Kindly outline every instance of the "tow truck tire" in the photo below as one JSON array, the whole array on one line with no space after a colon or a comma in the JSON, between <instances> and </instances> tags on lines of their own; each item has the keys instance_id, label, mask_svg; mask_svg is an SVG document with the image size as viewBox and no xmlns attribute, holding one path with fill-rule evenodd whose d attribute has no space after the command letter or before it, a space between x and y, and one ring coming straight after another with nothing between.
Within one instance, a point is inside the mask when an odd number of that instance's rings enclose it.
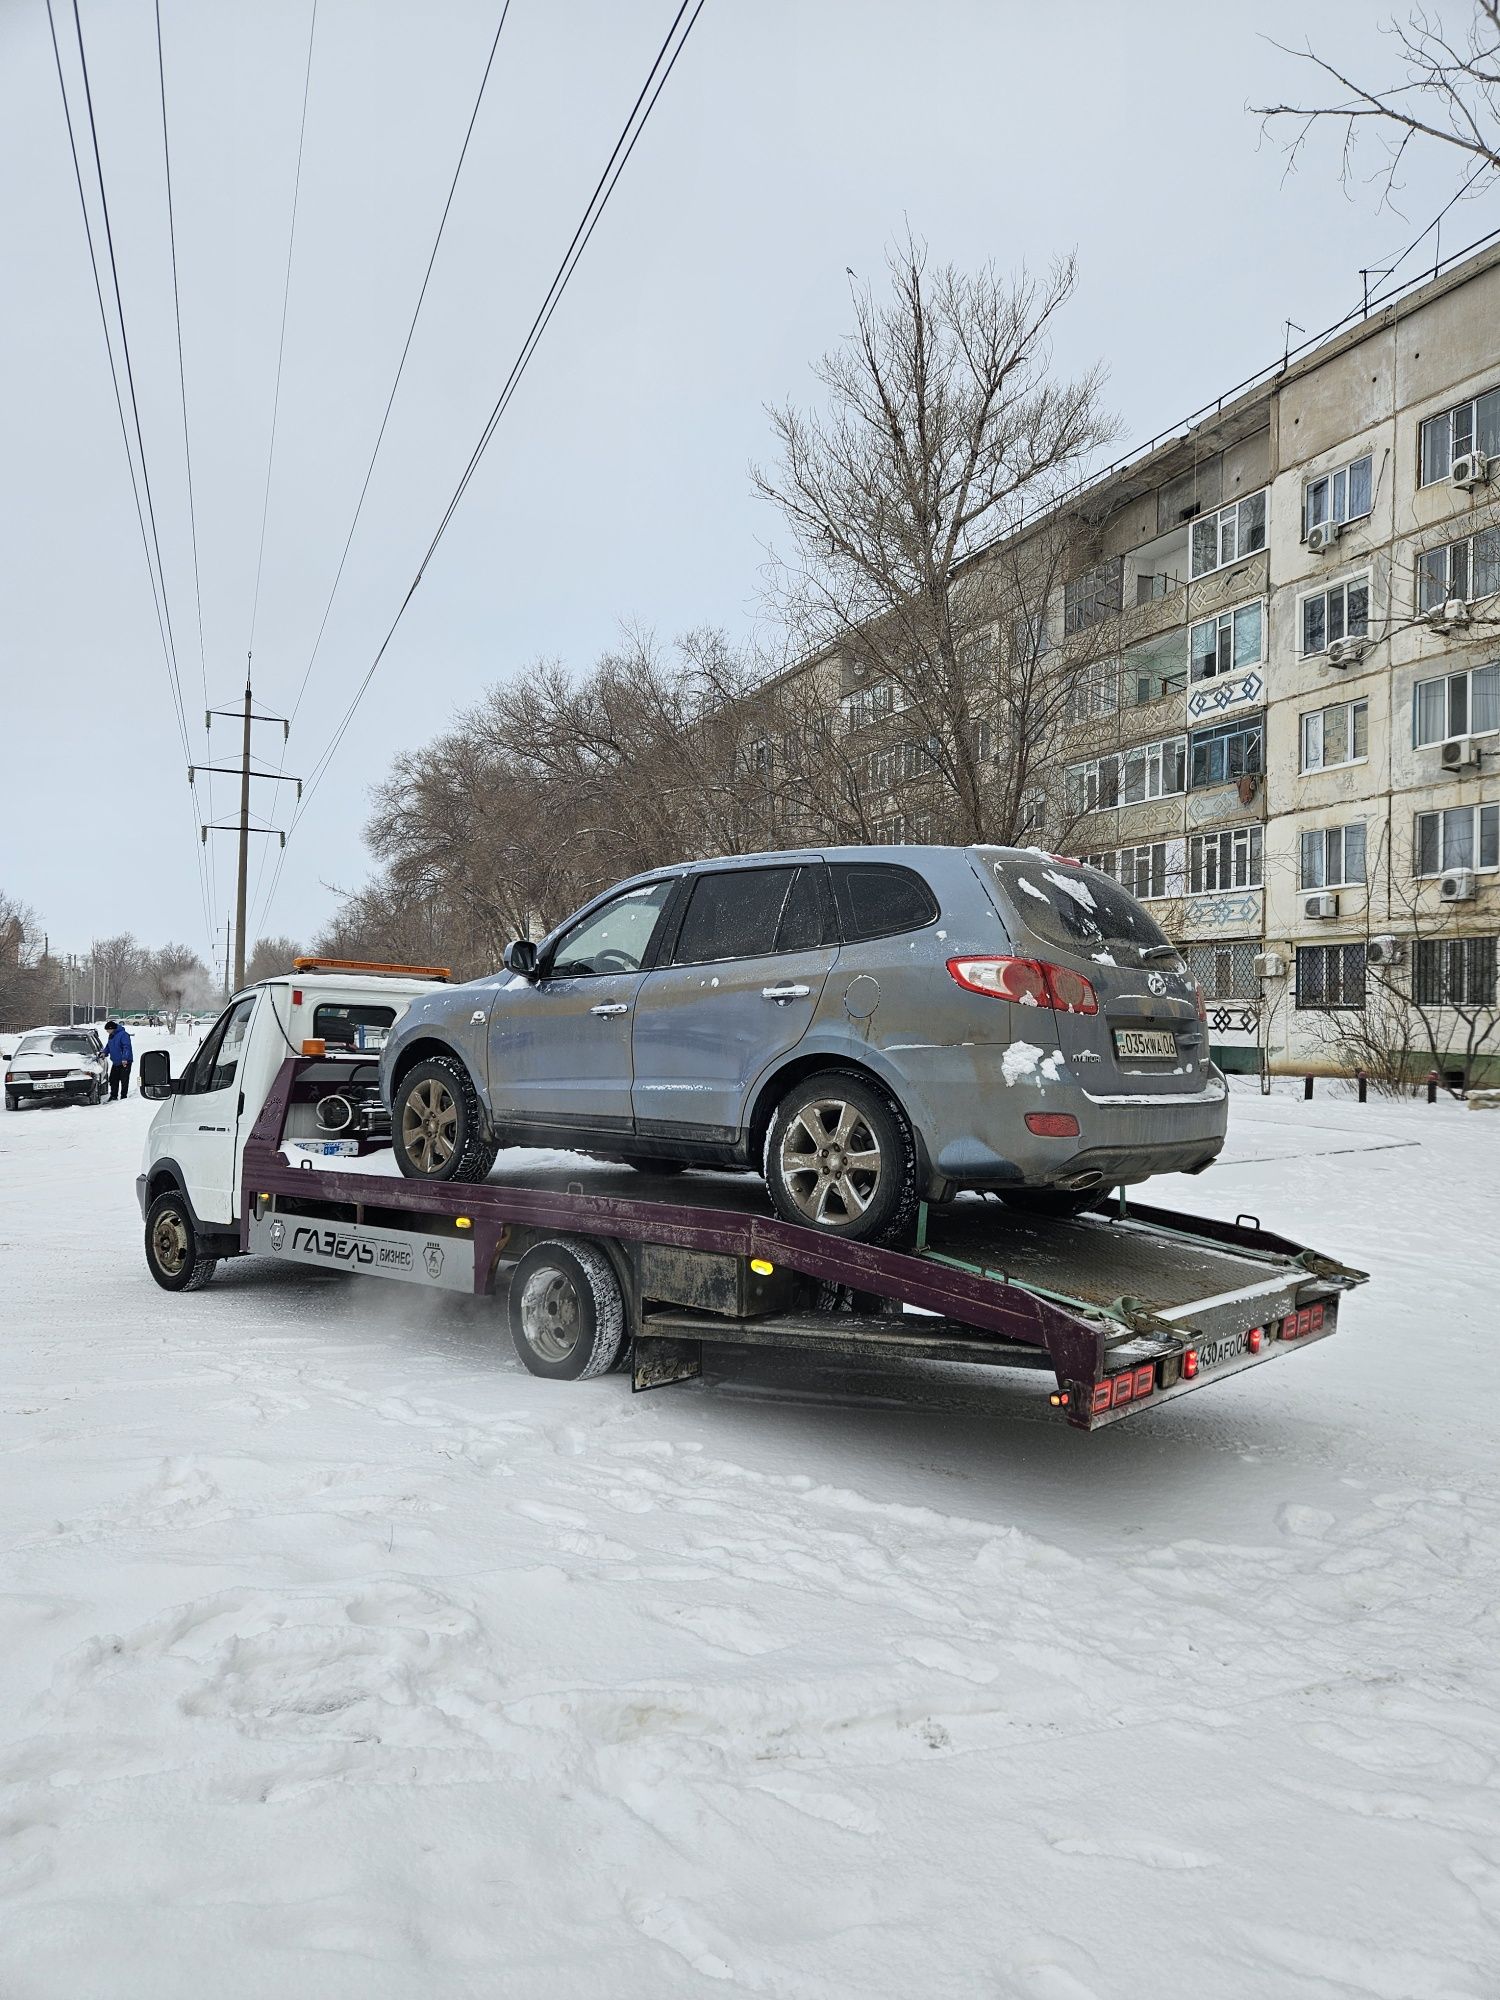
<instances>
[{"instance_id":1,"label":"tow truck tire","mask_svg":"<svg viewBox=\"0 0 1500 2000\"><path fill-rule=\"evenodd\" d=\"M392 1105L391 1144L401 1173L408 1177L439 1181L478 1182L488 1177L498 1152L498 1143L486 1135L482 1105L471 1076L459 1059L441 1057L415 1064L400 1081Z\"/></svg>"},{"instance_id":2,"label":"tow truck tire","mask_svg":"<svg viewBox=\"0 0 1500 2000\"><path fill-rule=\"evenodd\" d=\"M168 1189L156 1197L147 1213L145 1228L145 1254L149 1271L159 1286L171 1292L187 1292L203 1288L213 1276L219 1258L201 1251L197 1229L186 1201L178 1189Z\"/></svg>"},{"instance_id":3,"label":"tow truck tire","mask_svg":"<svg viewBox=\"0 0 1500 2000\"><path fill-rule=\"evenodd\" d=\"M625 1342L625 1305L619 1282L607 1255L587 1243L547 1240L532 1246L520 1259L510 1277L507 1308L513 1343L524 1366L536 1376L558 1380L583 1380L602 1375L615 1366Z\"/></svg>"},{"instance_id":4,"label":"tow truck tire","mask_svg":"<svg viewBox=\"0 0 1500 2000\"><path fill-rule=\"evenodd\" d=\"M1081 1215L1099 1206L1111 1191L1099 1188L1081 1191L1024 1189L1000 1190L1002 1203L1022 1213L1051 1218L1069 1218Z\"/></svg>"},{"instance_id":5,"label":"tow truck tire","mask_svg":"<svg viewBox=\"0 0 1500 2000\"><path fill-rule=\"evenodd\" d=\"M898 1105L882 1090L851 1072L829 1071L812 1075L795 1084L774 1110L767 1133L763 1155L763 1173L773 1206L784 1220L840 1239L892 1244L909 1236L918 1205L917 1153L912 1131Z\"/></svg>"}]
</instances>

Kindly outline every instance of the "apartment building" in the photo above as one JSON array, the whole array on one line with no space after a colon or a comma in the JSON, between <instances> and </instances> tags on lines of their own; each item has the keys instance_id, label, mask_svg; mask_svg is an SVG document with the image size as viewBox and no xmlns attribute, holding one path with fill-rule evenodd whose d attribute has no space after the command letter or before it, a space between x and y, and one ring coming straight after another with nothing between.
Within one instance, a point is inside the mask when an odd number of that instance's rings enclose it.
<instances>
[{"instance_id":1,"label":"apartment building","mask_svg":"<svg viewBox=\"0 0 1500 2000\"><path fill-rule=\"evenodd\" d=\"M1350 1028L1382 981L1442 1012L1444 1048L1462 1048L1466 1027L1453 1010L1495 1009L1500 923L1500 246L1469 257L1313 346L1182 434L1095 482L1069 502L1069 571L1020 642L996 628L994 645L1040 642L1071 675L1067 733L1049 797L1038 791L1037 821L1126 884L1182 944L1207 1000L1212 1048L1226 1068L1332 1072L1354 1067ZM899 689L865 686L844 674L844 727L869 743L867 780L891 805L875 830L887 839L945 838L919 783L937 748L889 726L904 702ZM991 754L982 718L977 751Z\"/></svg>"}]
</instances>

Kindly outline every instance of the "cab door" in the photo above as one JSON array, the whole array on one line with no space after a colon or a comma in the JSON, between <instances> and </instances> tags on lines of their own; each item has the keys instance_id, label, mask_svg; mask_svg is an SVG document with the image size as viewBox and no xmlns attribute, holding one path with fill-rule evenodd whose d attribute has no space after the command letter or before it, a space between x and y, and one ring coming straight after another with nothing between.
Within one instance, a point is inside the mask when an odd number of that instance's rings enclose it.
<instances>
[{"instance_id":1,"label":"cab door","mask_svg":"<svg viewBox=\"0 0 1500 2000\"><path fill-rule=\"evenodd\" d=\"M253 992L234 1001L210 1031L178 1083L171 1126L171 1151L185 1179L187 1196L199 1221L227 1226L236 1220L239 1151L238 1136L243 1089L242 1070L252 1022L261 994Z\"/></svg>"},{"instance_id":2,"label":"cab door","mask_svg":"<svg viewBox=\"0 0 1500 2000\"><path fill-rule=\"evenodd\" d=\"M720 1144L735 1142L748 1115L750 1093L761 1075L806 1036L839 950L825 864L814 860L749 868L706 869L693 880L676 936L662 963L645 976L636 1005L633 1036L634 1084L632 1096L637 1132L642 1136Z\"/></svg>"}]
</instances>

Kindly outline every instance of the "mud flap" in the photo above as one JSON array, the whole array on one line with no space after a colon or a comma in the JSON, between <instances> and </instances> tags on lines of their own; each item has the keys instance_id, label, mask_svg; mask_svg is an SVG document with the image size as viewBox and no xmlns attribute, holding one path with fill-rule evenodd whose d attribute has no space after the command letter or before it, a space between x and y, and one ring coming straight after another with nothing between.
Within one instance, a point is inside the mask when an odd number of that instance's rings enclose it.
<instances>
[{"instance_id":1,"label":"mud flap","mask_svg":"<svg viewBox=\"0 0 1500 2000\"><path fill-rule=\"evenodd\" d=\"M632 1389L638 1392L698 1377L702 1371L702 1341L638 1333L634 1339L632 1349Z\"/></svg>"}]
</instances>

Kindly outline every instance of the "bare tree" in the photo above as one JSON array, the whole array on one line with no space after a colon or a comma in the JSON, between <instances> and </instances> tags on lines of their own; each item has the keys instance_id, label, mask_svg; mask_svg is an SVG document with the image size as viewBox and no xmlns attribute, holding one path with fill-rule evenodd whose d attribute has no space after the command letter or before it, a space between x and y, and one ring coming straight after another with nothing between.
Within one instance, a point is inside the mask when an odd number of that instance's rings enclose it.
<instances>
[{"instance_id":1,"label":"bare tree","mask_svg":"<svg viewBox=\"0 0 1500 2000\"><path fill-rule=\"evenodd\" d=\"M122 1009L128 1002L133 988L138 984L142 965L142 952L134 937L127 932L110 938L95 941L91 949L95 987L99 1003L108 1008Z\"/></svg>"},{"instance_id":2,"label":"bare tree","mask_svg":"<svg viewBox=\"0 0 1500 2000\"><path fill-rule=\"evenodd\" d=\"M266 979L291 972L294 959L303 955L303 947L287 936L273 936L258 939L250 958L246 972L246 984L254 984Z\"/></svg>"},{"instance_id":3,"label":"bare tree","mask_svg":"<svg viewBox=\"0 0 1500 2000\"><path fill-rule=\"evenodd\" d=\"M808 415L788 406L770 412L781 464L753 476L791 532L795 558L773 572L773 593L802 652L839 655L857 711L865 688L902 717L915 767L938 780L933 837L964 841L1015 838L1022 832L1029 771L1046 764L1052 736L1037 696L1057 689L1077 652L1055 653L1045 642L1045 606L1067 533L1054 513L1057 500L1115 428L1101 408L1099 370L1066 382L1050 372L1050 327L1075 287L1073 260L1058 263L1045 278L928 268L925 249L910 240L888 258L891 287L886 303L856 284L854 333L814 371L830 398L826 413ZM1049 522L1028 539L1026 522Z\"/></svg>"},{"instance_id":4,"label":"bare tree","mask_svg":"<svg viewBox=\"0 0 1500 2000\"><path fill-rule=\"evenodd\" d=\"M1393 79L1380 84L1358 81L1310 45L1282 51L1314 69L1320 85L1309 101L1252 107L1266 122L1281 121L1292 130L1287 146L1289 167L1294 166L1314 129L1328 124L1341 134L1341 175L1346 184L1352 177L1361 134L1372 136L1384 150L1380 176L1388 199L1406 149L1416 140L1453 148L1465 173L1465 187L1500 170L1500 0L1471 0L1471 17L1464 28L1449 30L1441 13L1420 7L1386 25L1393 47Z\"/></svg>"},{"instance_id":5,"label":"bare tree","mask_svg":"<svg viewBox=\"0 0 1500 2000\"><path fill-rule=\"evenodd\" d=\"M155 1001L166 1015L169 1030L174 1033L179 1015L188 1004L207 1004L213 995L213 983L207 968L197 953L185 945L169 944L144 954L142 973Z\"/></svg>"}]
</instances>

